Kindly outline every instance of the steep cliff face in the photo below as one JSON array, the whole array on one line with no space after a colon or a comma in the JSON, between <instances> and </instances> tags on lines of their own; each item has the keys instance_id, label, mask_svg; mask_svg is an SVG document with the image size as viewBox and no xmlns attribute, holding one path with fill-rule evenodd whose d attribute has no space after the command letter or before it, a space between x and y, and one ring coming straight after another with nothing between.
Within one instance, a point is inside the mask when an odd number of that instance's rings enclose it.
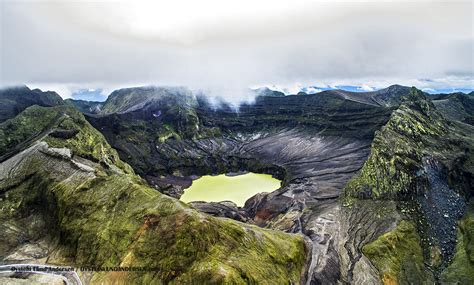
<instances>
[{"instance_id":1,"label":"steep cliff face","mask_svg":"<svg viewBox=\"0 0 474 285\"><path fill-rule=\"evenodd\" d=\"M457 155L462 156L467 146L462 138L462 134L457 131L454 126L450 129L447 122L437 110L434 105L416 90L413 90L412 97L402 104L392 115L388 123L376 135L372 144L371 154L358 177L352 180L346 189L349 195L358 196L366 195L370 197L381 198L394 198L398 195L416 192L417 188L415 179L420 175L415 174L422 169L423 157L435 156L439 159L455 160ZM471 154L467 153L463 155L469 159Z\"/></svg>"},{"instance_id":2,"label":"steep cliff face","mask_svg":"<svg viewBox=\"0 0 474 285\"><path fill-rule=\"evenodd\" d=\"M453 255L452 261L447 268L442 271L440 281L447 284L452 284L456 283L463 284L470 284L474 283L474 202L472 199L462 219L458 223L457 238L457 242L454 257Z\"/></svg>"},{"instance_id":3,"label":"steep cliff face","mask_svg":"<svg viewBox=\"0 0 474 285\"><path fill-rule=\"evenodd\" d=\"M429 184L428 162L440 164L441 175L445 175L446 182L458 192L464 194L468 197L472 197L473 176L474 172L472 148L474 144L472 127L455 121L447 121L429 100L414 88L410 97L392 115L388 123L376 135L372 144L371 153L360 174L349 182L346 188L347 196L363 198L402 198L422 192Z\"/></svg>"},{"instance_id":4,"label":"steep cliff face","mask_svg":"<svg viewBox=\"0 0 474 285\"><path fill-rule=\"evenodd\" d=\"M399 284L407 281L415 283L433 282L432 278L424 269L424 262L422 249L420 245L420 238L417 229L413 223L405 220L403 220L398 223L397 227L393 230L383 234L373 241L363 246L362 251L377 269L384 284Z\"/></svg>"},{"instance_id":5,"label":"steep cliff face","mask_svg":"<svg viewBox=\"0 0 474 285\"><path fill-rule=\"evenodd\" d=\"M82 275L87 282L128 284L133 283L237 283L297 283L302 280L305 257L305 248L302 237L256 227L199 213L180 202L164 195L151 188L140 178L134 175L130 167L119 159L116 153L96 130L76 110L66 107L47 108L36 106L26 110L13 120L0 124L0 128L7 137L22 137L32 141L0 164L0 194L2 202L0 217L4 233L1 237L0 258L5 262L29 261L78 266L135 266L151 268L148 272L107 272ZM45 121L34 130L21 127L5 133L7 127L17 123L36 120Z\"/></svg>"},{"instance_id":6,"label":"steep cliff face","mask_svg":"<svg viewBox=\"0 0 474 285\"><path fill-rule=\"evenodd\" d=\"M378 106L374 103L360 102L351 97L342 95L334 91L307 95L271 96L263 96L257 97L254 103L241 105L237 111L229 106L223 105L216 108L208 103L205 98L199 98L198 114L202 120L204 125L217 126L228 131L258 131L262 129L281 128L290 128L301 127L316 130L325 135L334 135L347 137L366 138L371 138L374 131L381 127L387 120L392 110L391 108Z\"/></svg>"}]
</instances>

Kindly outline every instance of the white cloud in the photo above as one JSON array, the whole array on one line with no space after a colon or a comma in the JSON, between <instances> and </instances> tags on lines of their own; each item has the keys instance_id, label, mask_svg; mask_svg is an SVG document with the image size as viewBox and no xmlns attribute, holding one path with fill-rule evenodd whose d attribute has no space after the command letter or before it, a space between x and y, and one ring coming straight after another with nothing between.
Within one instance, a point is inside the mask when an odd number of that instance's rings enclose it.
<instances>
[{"instance_id":1,"label":"white cloud","mask_svg":"<svg viewBox=\"0 0 474 285\"><path fill-rule=\"evenodd\" d=\"M431 88L422 88L422 91L430 93L434 93L437 91L435 89Z\"/></svg>"},{"instance_id":2,"label":"white cloud","mask_svg":"<svg viewBox=\"0 0 474 285\"><path fill-rule=\"evenodd\" d=\"M395 83L430 88L473 86L473 51L472 2L369 2L295 1L286 0L268 1L185 1L177 1L133 1L1 2L1 17L0 85L8 85L34 82L49 87L54 85L62 96L70 96L71 90L85 88L102 88L105 95L115 88L142 85L183 85L195 90L202 89L234 101L247 100L246 87L276 84L290 93L296 93L301 87L346 85L365 86L378 89ZM434 79L433 83L419 78Z\"/></svg>"},{"instance_id":3,"label":"white cloud","mask_svg":"<svg viewBox=\"0 0 474 285\"><path fill-rule=\"evenodd\" d=\"M43 91L53 91L57 93L64 99L71 98L71 96L74 91L74 89L69 85L62 84L48 83L27 83L26 85L31 89L35 89L37 88L42 90Z\"/></svg>"},{"instance_id":4,"label":"white cloud","mask_svg":"<svg viewBox=\"0 0 474 285\"><path fill-rule=\"evenodd\" d=\"M310 87L306 88L306 93L309 94L313 94L321 92L323 90L313 87Z\"/></svg>"},{"instance_id":5,"label":"white cloud","mask_svg":"<svg viewBox=\"0 0 474 285\"><path fill-rule=\"evenodd\" d=\"M366 91L372 91L376 90L374 88L369 86L365 84L364 84L358 88L359 90Z\"/></svg>"}]
</instances>

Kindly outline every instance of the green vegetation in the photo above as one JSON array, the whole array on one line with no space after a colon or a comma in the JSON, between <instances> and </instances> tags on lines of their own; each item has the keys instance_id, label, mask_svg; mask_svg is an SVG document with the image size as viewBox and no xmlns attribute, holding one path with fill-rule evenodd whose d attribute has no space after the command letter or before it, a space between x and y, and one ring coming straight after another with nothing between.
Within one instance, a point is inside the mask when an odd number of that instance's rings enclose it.
<instances>
[{"instance_id":1,"label":"green vegetation","mask_svg":"<svg viewBox=\"0 0 474 285\"><path fill-rule=\"evenodd\" d=\"M377 269L384 284L399 284L410 283L421 284L429 279L429 275L424 270L422 249L420 245L420 238L413 223L405 220L401 220L393 231L387 232L362 248L363 252Z\"/></svg>"},{"instance_id":2,"label":"green vegetation","mask_svg":"<svg viewBox=\"0 0 474 285\"><path fill-rule=\"evenodd\" d=\"M405 91L386 93L365 103L356 93L343 95L354 97L349 101L332 92L312 96L262 97L253 106L243 106L239 113L197 104L197 100L184 88L153 88L118 89L101 108L94 108L95 115L89 115L88 120L103 133L118 152L70 105L46 108L22 103L27 109L13 118L21 109L13 108L1 113L0 117L12 118L0 124L0 157L6 158L17 155L0 165L0 258L19 252L19 247L41 242L50 245L47 262L77 266L140 266L156 269L148 272L99 272L92 275L92 283L157 284L210 283L223 284L294 284L302 281L306 252L302 237L261 228L227 219L211 217L196 211L179 201L161 194L147 185L118 155L132 164L140 175L191 174L205 174L245 168L254 171L262 170L288 176L284 171L251 159L234 156L224 157L220 138L215 138L208 149L195 140L224 135L226 140L240 140L246 132L264 134L285 128L344 137L371 139L375 131L371 154L358 175L351 180L343 192L348 204L359 198L390 199L397 201L361 201L378 203L379 207L350 216L355 223L345 247L353 242L355 255L350 255L351 263L362 245L362 252L379 272L383 283L391 284L439 282L474 284L474 217L471 209L459 223L456 248L453 257L440 245L444 237L427 238L425 228L432 225L416 205L415 196L428 190L426 175L423 171L423 160L428 156L440 164L449 186L460 194L472 194L472 178L474 174L472 114L472 99L465 96L438 96L434 104L420 91L413 88L407 97ZM300 215L301 208L292 207L268 224L288 230L297 221L305 223L311 221ZM398 220L400 213L403 218L394 229L363 245L374 232L380 233L381 216L387 215L386 221ZM450 243L455 234L454 216L438 211L438 217L451 217L452 223L442 229L453 229L445 240ZM74 105L87 113L95 106L79 102ZM302 210L319 219L319 206ZM0 106L18 104L15 100L5 97ZM395 214L395 203L403 210Z\"/></svg>"},{"instance_id":3,"label":"green vegetation","mask_svg":"<svg viewBox=\"0 0 474 285\"><path fill-rule=\"evenodd\" d=\"M147 187L133 182L133 178L122 175L116 175L104 178L97 178L82 186L76 190L66 183L62 183L51 189L58 200L60 228L67 238L63 243L62 253L66 259L70 258L78 265L113 266L140 266L158 268L158 272L150 272L120 276L120 280L135 283L146 283L159 280L165 282L206 282L210 278L217 281L226 279L231 282L242 283L246 278L254 282L268 280L289 280L298 282L304 260L304 248L301 238L218 219L206 216L189 209L182 204ZM95 282L109 282L117 277L115 274L104 274L94 277Z\"/></svg>"},{"instance_id":4,"label":"green vegetation","mask_svg":"<svg viewBox=\"0 0 474 285\"><path fill-rule=\"evenodd\" d=\"M125 171L125 172L134 173L131 167L120 160L117 153L107 142L103 136L86 121L81 113L72 108L63 108L66 115L55 127L57 129L78 132L71 138L66 139L49 136L44 139L50 147L62 148L65 147L71 149L73 155L77 155L98 162L103 162L110 166L116 166Z\"/></svg>"},{"instance_id":5,"label":"green vegetation","mask_svg":"<svg viewBox=\"0 0 474 285\"><path fill-rule=\"evenodd\" d=\"M173 138L176 140L181 140L181 137L176 132L172 126L168 124L163 124L163 126L160 130L158 134L157 142L162 143L171 138Z\"/></svg>"},{"instance_id":6,"label":"green vegetation","mask_svg":"<svg viewBox=\"0 0 474 285\"><path fill-rule=\"evenodd\" d=\"M15 117L0 124L0 155L15 147L19 144L24 142L30 139L34 139L50 126L52 122L59 121L62 111L65 110L63 106L51 107L42 107L36 105L26 108L22 113Z\"/></svg>"},{"instance_id":7,"label":"green vegetation","mask_svg":"<svg viewBox=\"0 0 474 285\"><path fill-rule=\"evenodd\" d=\"M130 166L123 163L119 158L115 150L111 148L103 136L94 129L84 118L82 114L72 107L63 105L52 107L43 107L35 105L26 109L17 116L0 124L0 155L4 154L8 150L25 148L37 140L44 140L52 147L60 148L67 147L71 149L73 155L77 155L97 162L101 161L111 166L117 166L127 172L133 172ZM56 131L70 131L73 136L69 138L57 138L50 135Z\"/></svg>"},{"instance_id":8,"label":"green vegetation","mask_svg":"<svg viewBox=\"0 0 474 285\"><path fill-rule=\"evenodd\" d=\"M471 138L453 124L449 124L437 110L431 101L427 99L419 90L413 88L411 94L397 110L393 112L388 123L379 131L377 131L372 146L370 155L359 174L350 181L345 188L346 203L351 197L362 198L393 198L415 191L416 187L417 172L422 168L422 157L435 156L442 161L451 161L461 157L460 161L470 161L474 159L470 153L464 154L464 150L474 144ZM471 169L465 169L474 173L474 168L466 164Z\"/></svg>"},{"instance_id":9,"label":"green vegetation","mask_svg":"<svg viewBox=\"0 0 474 285\"><path fill-rule=\"evenodd\" d=\"M63 105L63 100L57 93L49 91L47 92L43 92L38 89L31 90L25 86L16 86L18 87L0 88L0 123L6 120L14 117L21 112L27 108L33 105L45 106L47 107L52 106Z\"/></svg>"}]
</instances>

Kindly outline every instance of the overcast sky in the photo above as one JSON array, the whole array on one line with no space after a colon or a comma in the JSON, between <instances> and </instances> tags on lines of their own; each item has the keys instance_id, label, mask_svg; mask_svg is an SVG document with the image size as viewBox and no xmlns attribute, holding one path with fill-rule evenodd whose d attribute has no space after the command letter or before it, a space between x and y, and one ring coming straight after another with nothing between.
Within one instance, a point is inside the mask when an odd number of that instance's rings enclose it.
<instances>
[{"instance_id":1,"label":"overcast sky","mask_svg":"<svg viewBox=\"0 0 474 285\"><path fill-rule=\"evenodd\" d=\"M430 89L474 88L474 65L473 2L390 1L386 2L265 0L133 1L1 1L1 85L27 84L28 86L56 90L65 98L78 89L103 89L104 95L119 87L142 85L184 85L228 98L243 99L246 95L243 89L270 84L291 89L296 86L318 86L355 85L368 90L396 83Z\"/></svg>"}]
</instances>

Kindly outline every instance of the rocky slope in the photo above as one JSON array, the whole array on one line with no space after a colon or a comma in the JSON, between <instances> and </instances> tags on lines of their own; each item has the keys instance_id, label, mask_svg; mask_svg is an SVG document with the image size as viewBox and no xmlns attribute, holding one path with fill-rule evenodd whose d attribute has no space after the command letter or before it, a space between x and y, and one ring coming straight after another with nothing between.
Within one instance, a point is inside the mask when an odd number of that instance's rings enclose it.
<instances>
[{"instance_id":1,"label":"rocky slope","mask_svg":"<svg viewBox=\"0 0 474 285\"><path fill-rule=\"evenodd\" d=\"M460 121L474 126L474 93L472 92L468 94L460 93L446 94L442 94L434 95L433 102L439 111L446 117L451 120Z\"/></svg>"},{"instance_id":2,"label":"rocky slope","mask_svg":"<svg viewBox=\"0 0 474 285\"><path fill-rule=\"evenodd\" d=\"M423 92L400 86L394 86L377 92L357 93L341 91L329 91L312 95L274 96L267 94L257 98L255 104L241 105L238 111L224 104L216 107L202 98L196 98L197 127L192 137L176 135L156 139L147 134L162 127L158 124L150 129L150 121L142 117L143 131L127 133L128 137L143 138L132 142L120 135L123 131L113 132L107 122L108 115L91 118L91 122L102 131L124 159L128 159L137 171L163 192L178 197L183 190L182 183L166 184L180 177L244 170L270 173L284 180L282 188L268 195L258 195L248 200L243 210L228 205L194 204L197 208L212 214L227 216L266 227L305 234L312 243L312 261L309 266L308 274L313 282L334 283L338 280L349 282L414 282L422 280L439 280L441 273L452 258L456 242L456 222L463 214L464 200L469 198L472 187L471 137L472 131L468 126L455 122L445 113L440 113ZM402 245L395 255L379 248L385 243L383 232L388 240L402 240ZM346 184L360 168L360 174L350 182L345 191L345 204L358 204L358 207L341 207L338 198ZM364 199L390 199L393 206L380 209L380 205ZM415 256L403 252L404 243L419 249ZM426 181L424 186L435 190L431 194L419 189L418 180ZM132 121L125 117L116 115L121 127L129 125ZM160 104L149 104L147 108L160 110ZM382 212L381 218L374 218L372 214ZM405 214L416 213L416 220ZM434 199L437 210L431 210Z\"/></svg>"}]
</instances>

